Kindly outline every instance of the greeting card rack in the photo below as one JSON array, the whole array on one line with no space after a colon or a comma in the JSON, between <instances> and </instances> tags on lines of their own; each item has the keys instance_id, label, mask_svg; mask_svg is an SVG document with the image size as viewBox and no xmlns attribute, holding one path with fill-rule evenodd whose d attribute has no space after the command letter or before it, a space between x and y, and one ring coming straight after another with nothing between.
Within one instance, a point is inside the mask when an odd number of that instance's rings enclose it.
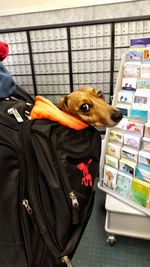
<instances>
[{"instance_id":1,"label":"greeting card rack","mask_svg":"<svg viewBox=\"0 0 150 267\"><path fill-rule=\"evenodd\" d=\"M141 48L133 52L131 48L127 53L123 55L112 104L123 111L124 116L122 121L119 126L107 129L104 141L101 155L100 172L100 179L98 185L98 187L112 197L135 209L143 214L150 216L150 162L149 158L150 154L150 149L149 145L150 139L146 134L146 132L149 128L149 120L150 90L148 87L139 87L137 80L145 81L150 80L149 71L150 66L149 55L147 52L148 59L143 59L143 54L146 50ZM145 139L147 141L145 150ZM136 86L133 85L136 79ZM128 77L129 84L126 83Z\"/></svg>"}]
</instances>

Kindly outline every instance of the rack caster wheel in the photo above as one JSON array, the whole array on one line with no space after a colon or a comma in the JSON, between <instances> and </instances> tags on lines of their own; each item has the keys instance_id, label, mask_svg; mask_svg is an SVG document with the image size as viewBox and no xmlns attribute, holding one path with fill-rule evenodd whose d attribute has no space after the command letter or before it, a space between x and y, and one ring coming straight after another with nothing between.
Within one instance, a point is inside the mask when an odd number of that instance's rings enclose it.
<instances>
[{"instance_id":1,"label":"rack caster wheel","mask_svg":"<svg viewBox=\"0 0 150 267\"><path fill-rule=\"evenodd\" d=\"M114 245L115 241L116 243L116 238L114 234L108 234L107 237L106 241L108 241L106 242L110 244L108 245Z\"/></svg>"}]
</instances>

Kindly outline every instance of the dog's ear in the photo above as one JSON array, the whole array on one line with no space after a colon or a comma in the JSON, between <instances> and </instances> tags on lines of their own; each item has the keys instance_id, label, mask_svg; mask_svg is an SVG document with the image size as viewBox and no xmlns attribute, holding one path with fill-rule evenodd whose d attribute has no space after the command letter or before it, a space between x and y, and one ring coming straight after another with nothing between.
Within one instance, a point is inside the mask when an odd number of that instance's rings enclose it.
<instances>
[{"instance_id":1,"label":"dog's ear","mask_svg":"<svg viewBox=\"0 0 150 267\"><path fill-rule=\"evenodd\" d=\"M67 103L68 99L67 96L63 96L65 97L61 98L57 106L58 108L64 111L68 111L68 108Z\"/></svg>"}]
</instances>

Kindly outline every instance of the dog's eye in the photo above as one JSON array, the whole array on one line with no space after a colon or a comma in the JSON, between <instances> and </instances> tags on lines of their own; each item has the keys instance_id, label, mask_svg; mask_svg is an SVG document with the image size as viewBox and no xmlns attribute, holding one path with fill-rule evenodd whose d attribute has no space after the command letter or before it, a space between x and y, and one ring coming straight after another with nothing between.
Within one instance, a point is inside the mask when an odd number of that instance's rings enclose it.
<instances>
[{"instance_id":1,"label":"dog's eye","mask_svg":"<svg viewBox=\"0 0 150 267\"><path fill-rule=\"evenodd\" d=\"M100 91L97 93L98 97L103 98L104 98L104 95L102 91Z\"/></svg>"},{"instance_id":2,"label":"dog's eye","mask_svg":"<svg viewBox=\"0 0 150 267\"><path fill-rule=\"evenodd\" d=\"M90 105L86 103L85 103L81 105L80 108L80 109L82 112L86 112L90 110Z\"/></svg>"}]
</instances>

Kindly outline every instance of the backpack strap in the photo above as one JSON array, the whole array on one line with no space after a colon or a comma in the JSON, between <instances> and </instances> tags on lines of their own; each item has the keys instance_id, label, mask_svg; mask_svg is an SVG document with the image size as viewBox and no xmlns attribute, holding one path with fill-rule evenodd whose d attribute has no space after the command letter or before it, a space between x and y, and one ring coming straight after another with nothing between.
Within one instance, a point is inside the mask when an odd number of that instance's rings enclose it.
<instances>
[{"instance_id":1,"label":"backpack strap","mask_svg":"<svg viewBox=\"0 0 150 267\"><path fill-rule=\"evenodd\" d=\"M34 122L32 119L32 121L28 120L23 123L20 128L20 137L22 141L22 147L24 152L26 165L26 181L28 193L32 206L38 231L39 233L42 237L47 247L52 253L56 259L57 263L64 263L69 267L73 267L72 263L71 262L68 257L68 256L61 255L61 250L56 245L53 240L53 235L48 228L46 223L43 217L42 212L40 207L37 193L35 184L37 180L37 175L36 162L32 146L32 126Z\"/></svg>"}]
</instances>

